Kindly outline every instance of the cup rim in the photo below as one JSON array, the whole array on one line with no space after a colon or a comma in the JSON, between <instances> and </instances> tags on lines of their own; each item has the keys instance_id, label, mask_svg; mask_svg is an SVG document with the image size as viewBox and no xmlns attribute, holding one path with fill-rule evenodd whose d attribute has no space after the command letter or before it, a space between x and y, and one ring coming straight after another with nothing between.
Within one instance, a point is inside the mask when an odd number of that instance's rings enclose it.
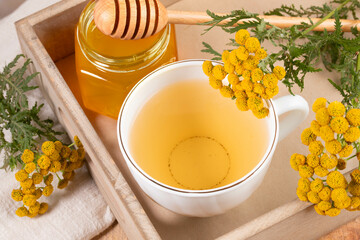
<instances>
[{"instance_id":1,"label":"cup rim","mask_svg":"<svg viewBox=\"0 0 360 240\"><path fill-rule=\"evenodd\" d=\"M276 113L274 105L271 99L267 100L269 106L269 110L273 112L275 124L274 135L272 142L268 146L266 151L262 158L256 166L243 177L231 183L224 186L210 189L202 190L194 190L177 188L163 183L155 179L145 172L136 162L131 155L126 149L122 139L122 135L120 129L122 117L124 113L125 106L131 95L138 86L143 82L150 77L156 73L174 65L181 65L185 63L195 63L199 62L210 61L207 59L189 59L185 60L182 60L167 64L156 69L148 74L139 81L130 91L124 101L121 108L118 116L117 125L117 133L118 143L123 155L126 162L131 164L144 178L162 189L164 189L181 194L198 194L202 195L212 193L217 193L225 191L231 189L240 185L253 176L258 172L267 161L271 161L271 155L275 149L278 137L279 129L279 122L278 117ZM222 62L214 60L209 60L214 63L223 64Z\"/></svg>"}]
</instances>

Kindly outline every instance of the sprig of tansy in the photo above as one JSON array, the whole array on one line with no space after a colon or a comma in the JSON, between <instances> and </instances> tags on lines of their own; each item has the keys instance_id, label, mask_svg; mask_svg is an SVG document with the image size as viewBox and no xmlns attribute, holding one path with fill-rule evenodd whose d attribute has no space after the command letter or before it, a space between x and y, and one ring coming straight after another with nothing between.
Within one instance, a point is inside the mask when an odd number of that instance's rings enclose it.
<instances>
[{"instance_id":1,"label":"sprig of tansy","mask_svg":"<svg viewBox=\"0 0 360 240\"><path fill-rule=\"evenodd\" d=\"M350 183L339 170L346 170L347 161L356 157L360 162L360 145L359 141L360 135L360 109L345 107L341 102L335 101L328 104L326 98L319 98L312 104L312 110L316 113L315 120L312 121L309 128L304 129L301 135L301 142L308 147L310 153L306 156L301 154L294 153L290 159L290 164L293 169L299 172L300 178L298 182L297 193L299 200L312 202L317 213L321 215L336 216L344 209L351 211L360 210L360 170L356 169L351 172L351 178ZM354 151L356 153L351 156Z\"/></svg>"}]
</instances>

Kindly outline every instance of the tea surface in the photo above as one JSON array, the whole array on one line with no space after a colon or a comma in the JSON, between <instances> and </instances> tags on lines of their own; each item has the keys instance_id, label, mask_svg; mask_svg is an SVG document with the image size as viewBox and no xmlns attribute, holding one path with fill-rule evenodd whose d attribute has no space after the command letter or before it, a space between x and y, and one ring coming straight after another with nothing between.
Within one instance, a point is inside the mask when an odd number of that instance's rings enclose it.
<instances>
[{"instance_id":1,"label":"tea surface","mask_svg":"<svg viewBox=\"0 0 360 240\"><path fill-rule=\"evenodd\" d=\"M141 109L132 127L130 137L130 148L131 154L139 166L154 179L171 186L184 189L201 190L214 188L226 185L243 177L257 165L264 155L269 144L269 132L266 119L258 119L252 115L251 111L243 112L238 110L233 100L222 97L218 91L211 88L206 80L189 80L173 84L163 89L153 96Z\"/></svg>"}]
</instances>

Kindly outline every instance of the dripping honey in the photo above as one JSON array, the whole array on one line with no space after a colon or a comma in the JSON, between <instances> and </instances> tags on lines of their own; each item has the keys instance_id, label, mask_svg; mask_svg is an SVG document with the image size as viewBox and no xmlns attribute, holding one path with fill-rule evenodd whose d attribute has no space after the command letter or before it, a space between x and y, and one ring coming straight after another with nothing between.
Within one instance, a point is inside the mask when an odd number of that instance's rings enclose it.
<instances>
[{"instance_id":1,"label":"dripping honey","mask_svg":"<svg viewBox=\"0 0 360 240\"><path fill-rule=\"evenodd\" d=\"M177 53L174 28L171 24L155 35L145 39L135 40L125 40L115 39L105 35L98 30L95 25L92 14L95 2L91 0L83 11L80 18L75 34L75 44L76 70L83 102L86 108L101 114L109 116L113 118L117 118L121 105L128 93L139 80L152 71L161 66L177 59Z\"/></svg>"}]
</instances>

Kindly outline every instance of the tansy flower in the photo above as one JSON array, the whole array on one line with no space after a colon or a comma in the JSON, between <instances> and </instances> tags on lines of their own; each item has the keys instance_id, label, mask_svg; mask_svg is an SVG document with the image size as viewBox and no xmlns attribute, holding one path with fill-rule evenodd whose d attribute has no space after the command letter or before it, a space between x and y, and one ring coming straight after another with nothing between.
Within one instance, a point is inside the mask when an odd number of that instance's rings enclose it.
<instances>
[{"instance_id":1,"label":"tansy flower","mask_svg":"<svg viewBox=\"0 0 360 240\"><path fill-rule=\"evenodd\" d=\"M266 74L265 74L263 78L263 83L266 88L275 88L277 86L278 82L278 80L274 74L268 74L270 73Z\"/></svg>"},{"instance_id":2,"label":"tansy flower","mask_svg":"<svg viewBox=\"0 0 360 240\"><path fill-rule=\"evenodd\" d=\"M303 144L308 146L311 142L316 140L316 135L314 134L313 133L310 128L305 128L307 129L304 129L301 135L301 140Z\"/></svg>"},{"instance_id":3,"label":"tansy flower","mask_svg":"<svg viewBox=\"0 0 360 240\"><path fill-rule=\"evenodd\" d=\"M244 45L247 39L250 38L250 33L245 29L240 29L240 30L236 32L235 37L235 41L240 45Z\"/></svg>"},{"instance_id":4,"label":"tansy flower","mask_svg":"<svg viewBox=\"0 0 360 240\"><path fill-rule=\"evenodd\" d=\"M64 179L69 180L69 181L72 180L72 179L75 174L75 172L73 171L69 172L63 172L63 175L62 175Z\"/></svg>"},{"instance_id":5,"label":"tansy flower","mask_svg":"<svg viewBox=\"0 0 360 240\"><path fill-rule=\"evenodd\" d=\"M331 191L329 187L324 187L318 194L320 199L324 201L329 201L331 197Z\"/></svg>"},{"instance_id":6,"label":"tansy flower","mask_svg":"<svg viewBox=\"0 0 360 240\"><path fill-rule=\"evenodd\" d=\"M313 104L312 106L312 110L316 113L319 109L327 107L326 106L327 100L324 98L317 98Z\"/></svg>"},{"instance_id":7,"label":"tansy flower","mask_svg":"<svg viewBox=\"0 0 360 240\"><path fill-rule=\"evenodd\" d=\"M37 200L38 199L42 196L42 191L39 187L38 190L37 188L34 194Z\"/></svg>"},{"instance_id":8,"label":"tansy flower","mask_svg":"<svg viewBox=\"0 0 360 240\"><path fill-rule=\"evenodd\" d=\"M311 191L316 192L314 193L318 193L323 189L324 185L321 179L317 178L311 182L310 187Z\"/></svg>"},{"instance_id":9,"label":"tansy flower","mask_svg":"<svg viewBox=\"0 0 360 240\"><path fill-rule=\"evenodd\" d=\"M224 68L227 73L229 73L229 74L234 72L235 70L235 66L230 63L231 62L227 62L225 63L224 64Z\"/></svg>"},{"instance_id":10,"label":"tansy flower","mask_svg":"<svg viewBox=\"0 0 360 240\"><path fill-rule=\"evenodd\" d=\"M15 177L17 181L21 182L27 179L28 177L28 173L26 171L22 169L23 170L19 170L16 174L15 172Z\"/></svg>"},{"instance_id":11,"label":"tansy flower","mask_svg":"<svg viewBox=\"0 0 360 240\"><path fill-rule=\"evenodd\" d=\"M24 194L31 194L35 193L36 189L34 185L32 185L28 188L23 188L23 190L22 190Z\"/></svg>"},{"instance_id":12,"label":"tansy flower","mask_svg":"<svg viewBox=\"0 0 360 240\"><path fill-rule=\"evenodd\" d=\"M266 88L265 92L268 97L271 98L275 96L279 93L279 88L280 87L276 86L273 88Z\"/></svg>"},{"instance_id":13,"label":"tansy flower","mask_svg":"<svg viewBox=\"0 0 360 240\"><path fill-rule=\"evenodd\" d=\"M66 160L62 160L61 162L60 160L61 166L60 170L64 171L65 170L68 163ZM77 149L79 150L83 150L82 147L81 149ZM85 152L84 153L85 155Z\"/></svg>"},{"instance_id":14,"label":"tansy flower","mask_svg":"<svg viewBox=\"0 0 360 240\"><path fill-rule=\"evenodd\" d=\"M241 83L242 88L246 91L252 91L254 87L254 85L251 81L250 79L244 79Z\"/></svg>"},{"instance_id":15,"label":"tansy flower","mask_svg":"<svg viewBox=\"0 0 360 240\"><path fill-rule=\"evenodd\" d=\"M241 63L241 62L240 58L239 60L236 53L238 52L236 51L237 49L234 50L232 50L229 55L229 62L235 66L236 66Z\"/></svg>"},{"instance_id":16,"label":"tansy flower","mask_svg":"<svg viewBox=\"0 0 360 240\"><path fill-rule=\"evenodd\" d=\"M232 73L230 73L227 78L228 78L228 82L232 85L235 85L239 83L239 78L236 74Z\"/></svg>"},{"instance_id":17,"label":"tansy flower","mask_svg":"<svg viewBox=\"0 0 360 240\"><path fill-rule=\"evenodd\" d=\"M20 186L23 188L30 188L33 184L33 180L31 179L27 179L24 181L20 182Z\"/></svg>"},{"instance_id":18,"label":"tansy flower","mask_svg":"<svg viewBox=\"0 0 360 240\"><path fill-rule=\"evenodd\" d=\"M350 156L350 155L353 151L353 146L351 145L345 145L339 153L339 156L344 158Z\"/></svg>"},{"instance_id":19,"label":"tansy flower","mask_svg":"<svg viewBox=\"0 0 360 240\"><path fill-rule=\"evenodd\" d=\"M34 162L29 162L31 163L27 163L25 166L24 170L28 173L32 173L36 168L36 166Z\"/></svg>"},{"instance_id":20,"label":"tansy flower","mask_svg":"<svg viewBox=\"0 0 360 240\"><path fill-rule=\"evenodd\" d=\"M263 102L261 98L256 96L254 97L250 97L247 102L248 107L252 110L257 111L261 109L262 107L263 109Z\"/></svg>"},{"instance_id":21,"label":"tansy flower","mask_svg":"<svg viewBox=\"0 0 360 240\"><path fill-rule=\"evenodd\" d=\"M24 195L23 198L23 203L25 206L29 206L29 207L34 205L36 202L36 197L34 195L26 194L28 195Z\"/></svg>"},{"instance_id":22,"label":"tansy flower","mask_svg":"<svg viewBox=\"0 0 360 240\"><path fill-rule=\"evenodd\" d=\"M243 67L248 70L253 70L258 67L256 66L259 64L259 60L254 57L255 56L249 55L249 56L243 63Z\"/></svg>"},{"instance_id":23,"label":"tansy flower","mask_svg":"<svg viewBox=\"0 0 360 240\"><path fill-rule=\"evenodd\" d=\"M340 214L341 210L337 208L332 208L328 210L324 213L328 216L329 216L333 217L336 216Z\"/></svg>"},{"instance_id":24,"label":"tansy flower","mask_svg":"<svg viewBox=\"0 0 360 240\"><path fill-rule=\"evenodd\" d=\"M262 80L263 76L264 75L262 70L260 68L256 68L252 70L251 73L251 79L254 83Z\"/></svg>"},{"instance_id":25,"label":"tansy flower","mask_svg":"<svg viewBox=\"0 0 360 240\"><path fill-rule=\"evenodd\" d=\"M308 199L311 203L316 204L320 202L321 200L316 192L311 191L307 193L307 197Z\"/></svg>"},{"instance_id":26,"label":"tansy flower","mask_svg":"<svg viewBox=\"0 0 360 240\"><path fill-rule=\"evenodd\" d=\"M258 94L261 95L265 93L265 87L260 83L254 83L254 86L253 91Z\"/></svg>"},{"instance_id":27,"label":"tansy flower","mask_svg":"<svg viewBox=\"0 0 360 240\"><path fill-rule=\"evenodd\" d=\"M47 169L40 169L40 173L42 176L46 176L49 172L49 170Z\"/></svg>"},{"instance_id":28,"label":"tansy flower","mask_svg":"<svg viewBox=\"0 0 360 240\"><path fill-rule=\"evenodd\" d=\"M277 78L279 80L283 79L285 77L286 73L286 72L284 68L280 66L275 66L273 70L273 72Z\"/></svg>"},{"instance_id":29,"label":"tansy flower","mask_svg":"<svg viewBox=\"0 0 360 240\"><path fill-rule=\"evenodd\" d=\"M68 184L68 180L64 179L63 179L58 182L58 186L56 186L60 189L64 189Z\"/></svg>"},{"instance_id":30,"label":"tansy flower","mask_svg":"<svg viewBox=\"0 0 360 240\"><path fill-rule=\"evenodd\" d=\"M328 169L332 169L336 167L338 162L338 161L335 155L328 156L328 154L324 153L326 154L323 154L320 158L320 165L325 168Z\"/></svg>"},{"instance_id":31,"label":"tansy flower","mask_svg":"<svg viewBox=\"0 0 360 240\"><path fill-rule=\"evenodd\" d=\"M297 163L296 158L298 154L296 153L294 153L290 158L290 165L295 171L299 171L299 167Z\"/></svg>"},{"instance_id":32,"label":"tansy flower","mask_svg":"<svg viewBox=\"0 0 360 240\"><path fill-rule=\"evenodd\" d=\"M250 80L251 78L251 72L248 70L244 70L242 74L243 79L246 80Z\"/></svg>"},{"instance_id":33,"label":"tansy flower","mask_svg":"<svg viewBox=\"0 0 360 240\"><path fill-rule=\"evenodd\" d=\"M328 152L332 154L336 154L340 152L342 149L341 143L339 141L335 140L330 140L332 141L325 142L325 147Z\"/></svg>"},{"instance_id":34,"label":"tansy flower","mask_svg":"<svg viewBox=\"0 0 360 240\"><path fill-rule=\"evenodd\" d=\"M30 214L37 214L40 208L40 203L36 201L34 205L29 207L29 210L28 210Z\"/></svg>"},{"instance_id":35,"label":"tansy flower","mask_svg":"<svg viewBox=\"0 0 360 240\"><path fill-rule=\"evenodd\" d=\"M49 169L49 171L55 173L59 171L60 171L61 167L61 163L58 161L53 161L50 166Z\"/></svg>"},{"instance_id":36,"label":"tansy flower","mask_svg":"<svg viewBox=\"0 0 360 240\"><path fill-rule=\"evenodd\" d=\"M211 76L209 78L209 83L211 87L215 89L219 89L222 88L223 85L221 80L217 80L215 77ZM63 147L65 148L62 148L61 156L64 158L66 158L70 156L71 150L71 149L67 147Z\"/></svg>"},{"instance_id":37,"label":"tansy flower","mask_svg":"<svg viewBox=\"0 0 360 240\"><path fill-rule=\"evenodd\" d=\"M259 96L254 92L253 93L253 89L251 90L245 90L246 93L248 98L253 97Z\"/></svg>"},{"instance_id":38,"label":"tansy flower","mask_svg":"<svg viewBox=\"0 0 360 240\"><path fill-rule=\"evenodd\" d=\"M318 166L319 166L320 159L316 154L312 153L308 155L306 159L306 162L310 167L315 168Z\"/></svg>"},{"instance_id":39,"label":"tansy flower","mask_svg":"<svg viewBox=\"0 0 360 240\"><path fill-rule=\"evenodd\" d=\"M346 117L346 118L352 126L356 126L355 127L360 125L360 109L351 109L347 112Z\"/></svg>"},{"instance_id":40,"label":"tansy flower","mask_svg":"<svg viewBox=\"0 0 360 240\"><path fill-rule=\"evenodd\" d=\"M301 201L307 202L308 200L307 196L307 192L302 191L298 189L297 189L296 193L298 197Z\"/></svg>"},{"instance_id":41,"label":"tansy flower","mask_svg":"<svg viewBox=\"0 0 360 240\"><path fill-rule=\"evenodd\" d=\"M249 37L245 42L245 48L251 53L255 53L259 48L260 50L260 43L258 39L254 37Z\"/></svg>"},{"instance_id":42,"label":"tansy flower","mask_svg":"<svg viewBox=\"0 0 360 240\"><path fill-rule=\"evenodd\" d=\"M300 154L297 154L295 158L295 160L298 166L303 165L306 163L306 159L304 155Z\"/></svg>"},{"instance_id":43,"label":"tansy flower","mask_svg":"<svg viewBox=\"0 0 360 240\"><path fill-rule=\"evenodd\" d=\"M28 214L28 209L27 211L26 207L21 207L17 209L15 213L16 213L17 216L22 217L27 216Z\"/></svg>"},{"instance_id":44,"label":"tansy flower","mask_svg":"<svg viewBox=\"0 0 360 240\"><path fill-rule=\"evenodd\" d=\"M223 86L220 90L221 95L227 98L232 98L234 95L234 91L228 86ZM78 156L77 152L73 150L71 153L70 157L70 161L75 162L78 160Z\"/></svg>"},{"instance_id":45,"label":"tansy flower","mask_svg":"<svg viewBox=\"0 0 360 240\"><path fill-rule=\"evenodd\" d=\"M317 109L316 115L316 117L315 115L317 121L320 125L324 126L329 124L331 118L326 108L322 108L318 110Z\"/></svg>"},{"instance_id":46,"label":"tansy flower","mask_svg":"<svg viewBox=\"0 0 360 240\"><path fill-rule=\"evenodd\" d=\"M358 197L351 197L351 203L349 207L351 209L346 209L350 211L354 210L360 206L360 198Z\"/></svg>"},{"instance_id":47,"label":"tansy flower","mask_svg":"<svg viewBox=\"0 0 360 240\"><path fill-rule=\"evenodd\" d=\"M226 76L227 74L223 66L221 65L217 65L215 66L214 66L212 70L212 74L215 78L219 80L223 80Z\"/></svg>"},{"instance_id":48,"label":"tansy flower","mask_svg":"<svg viewBox=\"0 0 360 240\"><path fill-rule=\"evenodd\" d=\"M235 70L238 75L242 75L245 69L244 68L242 64L238 64L235 66Z\"/></svg>"},{"instance_id":49,"label":"tansy flower","mask_svg":"<svg viewBox=\"0 0 360 240\"><path fill-rule=\"evenodd\" d=\"M255 58L258 58L256 59L261 60L267 57L267 53L264 49L260 48L255 52Z\"/></svg>"},{"instance_id":50,"label":"tansy flower","mask_svg":"<svg viewBox=\"0 0 360 240\"><path fill-rule=\"evenodd\" d=\"M345 114L345 110L346 110L344 105L340 102L336 101L330 103L327 110L328 110L329 114L330 115L336 117L340 117L344 115Z\"/></svg>"},{"instance_id":51,"label":"tansy flower","mask_svg":"<svg viewBox=\"0 0 360 240\"><path fill-rule=\"evenodd\" d=\"M42 155L38 160L37 162L39 167L42 169L46 169L49 168L50 164L51 164L51 160L46 155Z\"/></svg>"},{"instance_id":52,"label":"tansy flower","mask_svg":"<svg viewBox=\"0 0 360 240\"><path fill-rule=\"evenodd\" d=\"M25 149L21 157L22 160L25 164L28 163L32 162L34 159L34 154L31 150L27 149Z\"/></svg>"},{"instance_id":53,"label":"tansy flower","mask_svg":"<svg viewBox=\"0 0 360 240\"><path fill-rule=\"evenodd\" d=\"M331 130L330 126L326 125L320 128L320 136L325 142L330 141L334 139L334 133L332 129Z\"/></svg>"},{"instance_id":54,"label":"tansy flower","mask_svg":"<svg viewBox=\"0 0 360 240\"><path fill-rule=\"evenodd\" d=\"M28 213L27 217L33 218L37 216L39 214L37 213L31 214L29 211L29 215Z\"/></svg>"},{"instance_id":55,"label":"tansy flower","mask_svg":"<svg viewBox=\"0 0 360 240\"><path fill-rule=\"evenodd\" d=\"M360 131L358 127L350 127L344 134L344 139L348 142L354 142L359 139L360 135Z\"/></svg>"},{"instance_id":56,"label":"tansy flower","mask_svg":"<svg viewBox=\"0 0 360 240\"><path fill-rule=\"evenodd\" d=\"M60 152L60 156L63 158L68 158L70 156L71 150L69 147L65 146L63 146ZM211 75L210 79L214 79ZM220 81L220 82L222 86L222 82L219 80L216 81Z\"/></svg>"},{"instance_id":57,"label":"tansy flower","mask_svg":"<svg viewBox=\"0 0 360 240\"><path fill-rule=\"evenodd\" d=\"M84 160L85 158L85 153L86 155L84 148L79 148L77 149L78 155L79 160Z\"/></svg>"},{"instance_id":58,"label":"tansy flower","mask_svg":"<svg viewBox=\"0 0 360 240\"><path fill-rule=\"evenodd\" d=\"M229 61L230 52L226 50L224 50L222 54L222 61L225 63L229 62L230 60ZM211 61L207 61L210 62L211 64ZM210 73L211 75L211 70Z\"/></svg>"},{"instance_id":59,"label":"tansy flower","mask_svg":"<svg viewBox=\"0 0 360 240\"><path fill-rule=\"evenodd\" d=\"M298 182L298 189L304 192L306 192L306 193L310 191L310 181L308 179L304 178L300 178Z\"/></svg>"},{"instance_id":60,"label":"tansy flower","mask_svg":"<svg viewBox=\"0 0 360 240\"><path fill-rule=\"evenodd\" d=\"M53 186L52 185L48 185L44 187L42 194L47 197L51 195L53 191Z\"/></svg>"},{"instance_id":61,"label":"tansy flower","mask_svg":"<svg viewBox=\"0 0 360 240\"><path fill-rule=\"evenodd\" d=\"M331 199L336 202L338 202L345 201L348 197L346 190L342 188L336 188L338 189L334 189L331 194Z\"/></svg>"},{"instance_id":62,"label":"tansy flower","mask_svg":"<svg viewBox=\"0 0 360 240\"><path fill-rule=\"evenodd\" d=\"M299 175L304 178L308 178L312 177L313 173L314 173L314 169L312 167L305 165L300 165L299 168Z\"/></svg>"},{"instance_id":63,"label":"tansy flower","mask_svg":"<svg viewBox=\"0 0 360 240\"><path fill-rule=\"evenodd\" d=\"M260 110L252 111L255 116L259 119L261 119L267 117L269 114L269 109L265 107L261 108Z\"/></svg>"},{"instance_id":64,"label":"tansy flower","mask_svg":"<svg viewBox=\"0 0 360 240\"><path fill-rule=\"evenodd\" d=\"M348 191L354 196L360 196L360 184L359 184L354 181L350 181L349 185L348 186Z\"/></svg>"},{"instance_id":65,"label":"tansy flower","mask_svg":"<svg viewBox=\"0 0 360 240\"><path fill-rule=\"evenodd\" d=\"M324 211L321 210L318 206L319 204L315 205L314 206L314 210L320 215L326 215Z\"/></svg>"},{"instance_id":66,"label":"tansy flower","mask_svg":"<svg viewBox=\"0 0 360 240\"><path fill-rule=\"evenodd\" d=\"M355 169L350 175L352 180L353 181L357 183L358 184L360 184L360 171L359 169Z\"/></svg>"},{"instance_id":67,"label":"tansy flower","mask_svg":"<svg viewBox=\"0 0 360 240\"><path fill-rule=\"evenodd\" d=\"M317 206L318 206L320 210L325 211L329 210L332 206L330 202L326 201L322 201L318 203Z\"/></svg>"},{"instance_id":68,"label":"tansy flower","mask_svg":"<svg viewBox=\"0 0 360 240\"><path fill-rule=\"evenodd\" d=\"M11 193L11 196L13 200L18 201L22 201L23 197L23 194L21 190L17 189L13 189Z\"/></svg>"},{"instance_id":69,"label":"tansy flower","mask_svg":"<svg viewBox=\"0 0 360 240\"><path fill-rule=\"evenodd\" d=\"M338 159L338 163L336 167L340 170L344 170L346 168L346 164L347 162L346 161L342 159Z\"/></svg>"},{"instance_id":70,"label":"tansy flower","mask_svg":"<svg viewBox=\"0 0 360 240\"><path fill-rule=\"evenodd\" d=\"M238 60L244 61L248 59L250 57L249 54L248 50L243 46L239 46L237 49L233 50L235 53Z\"/></svg>"},{"instance_id":71,"label":"tansy flower","mask_svg":"<svg viewBox=\"0 0 360 240\"><path fill-rule=\"evenodd\" d=\"M203 71L207 76L211 76L212 72L213 66L211 61L204 61L202 67ZM224 57L224 54L223 55Z\"/></svg>"},{"instance_id":72,"label":"tansy flower","mask_svg":"<svg viewBox=\"0 0 360 240\"><path fill-rule=\"evenodd\" d=\"M322 141L311 141L309 145L309 149L310 153L314 153L316 155L320 155L323 151L324 147L322 143L320 142Z\"/></svg>"},{"instance_id":73,"label":"tansy flower","mask_svg":"<svg viewBox=\"0 0 360 240\"><path fill-rule=\"evenodd\" d=\"M341 134L346 132L348 130L349 126L349 124L347 120L343 117L336 117L331 120L330 125L332 129L335 133Z\"/></svg>"},{"instance_id":74,"label":"tansy flower","mask_svg":"<svg viewBox=\"0 0 360 240\"><path fill-rule=\"evenodd\" d=\"M43 178L43 176L39 173L34 173L32 176L33 183L36 184L40 184L42 182Z\"/></svg>"},{"instance_id":75,"label":"tansy flower","mask_svg":"<svg viewBox=\"0 0 360 240\"><path fill-rule=\"evenodd\" d=\"M332 188L346 188L347 184L347 182L345 178L340 172L336 171L333 171L329 173L326 181L328 185Z\"/></svg>"},{"instance_id":76,"label":"tansy flower","mask_svg":"<svg viewBox=\"0 0 360 240\"><path fill-rule=\"evenodd\" d=\"M53 176L54 175L50 174L46 176L44 182L46 185L51 185L51 184L53 180Z\"/></svg>"},{"instance_id":77,"label":"tansy flower","mask_svg":"<svg viewBox=\"0 0 360 240\"><path fill-rule=\"evenodd\" d=\"M55 150L55 146L54 142L50 141L45 141L42 145L41 149L44 154L48 156L52 154L53 154L53 153Z\"/></svg>"},{"instance_id":78,"label":"tansy flower","mask_svg":"<svg viewBox=\"0 0 360 240\"><path fill-rule=\"evenodd\" d=\"M320 131L321 125L315 120L313 120L310 125L310 128L315 135L320 136Z\"/></svg>"},{"instance_id":79,"label":"tansy flower","mask_svg":"<svg viewBox=\"0 0 360 240\"><path fill-rule=\"evenodd\" d=\"M38 213L40 214L44 214L48 209L48 204L44 202L40 204L40 207Z\"/></svg>"},{"instance_id":80,"label":"tansy flower","mask_svg":"<svg viewBox=\"0 0 360 240\"><path fill-rule=\"evenodd\" d=\"M241 90L239 91L235 91L234 94L237 99L242 98L246 100L247 99L247 95L246 95L245 91Z\"/></svg>"},{"instance_id":81,"label":"tansy flower","mask_svg":"<svg viewBox=\"0 0 360 240\"><path fill-rule=\"evenodd\" d=\"M347 198L345 200L341 201L335 201L334 203L335 207L339 209L343 209L349 207L351 203L351 198L347 196Z\"/></svg>"},{"instance_id":82,"label":"tansy flower","mask_svg":"<svg viewBox=\"0 0 360 240\"><path fill-rule=\"evenodd\" d=\"M50 160L55 161L59 161L61 158L59 152L57 152L56 150L53 152L54 153L48 156L50 159Z\"/></svg>"},{"instance_id":83,"label":"tansy flower","mask_svg":"<svg viewBox=\"0 0 360 240\"><path fill-rule=\"evenodd\" d=\"M55 149L59 154L61 150L63 146L63 145L60 141L56 141L54 142L55 146Z\"/></svg>"}]
</instances>

